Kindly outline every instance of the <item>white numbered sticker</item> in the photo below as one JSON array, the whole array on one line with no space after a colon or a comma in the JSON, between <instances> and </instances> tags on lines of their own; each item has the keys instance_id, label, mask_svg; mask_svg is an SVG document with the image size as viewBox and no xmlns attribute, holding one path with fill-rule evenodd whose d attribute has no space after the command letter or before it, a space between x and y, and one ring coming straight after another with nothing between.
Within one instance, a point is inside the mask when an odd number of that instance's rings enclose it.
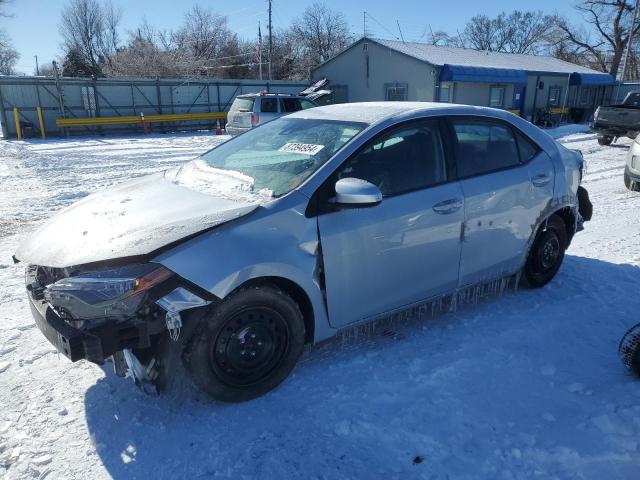
<instances>
[{"instance_id":1,"label":"white numbered sticker","mask_svg":"<svg viewBox=\"0 0 640 480\"><path fill-rule=\"evenodd\" d=\"M282 152L296 153L300 153L308 155L314 155L324 148L324 145L309 144L299 143L287 143L278 150Z\"/></svg>"}]
</instances>

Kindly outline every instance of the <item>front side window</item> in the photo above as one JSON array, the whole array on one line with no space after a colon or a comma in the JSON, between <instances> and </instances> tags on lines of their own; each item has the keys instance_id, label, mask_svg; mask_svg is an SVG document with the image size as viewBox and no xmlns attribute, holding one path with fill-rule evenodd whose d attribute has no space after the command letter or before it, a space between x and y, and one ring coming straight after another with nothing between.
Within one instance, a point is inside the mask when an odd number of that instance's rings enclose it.
<instances>
[{"instance_id":1,"label":"front side window","mask_svg":"<svg viewBox=\"0 0 640 480\"><path fill-rule=\"evenodd\" d=\"M560 106L561 98L561 87L550 87L549 92L548 105L551 107L556 107Z\"/></svg>"},{"instance_id":2,"label":"front side window","mask_svg":"<svg viewBox=\"0 0 640 480\"><path fill-rule=\"evenodd\" d=\"M518 165L520 163L517 144L511 128L505 125L481 120L454 120L453 124L456 140L456 153L457 169L459 177L468 177L482 174Z\"/></svg>"},{"instance_id":3,"label":"front side window","mask_svg":"<svg viewBox=\"0 0 640 480\"><path fill-rule=\"evenodd\" d=\"M308 100L304 99L300 99L299 102L300 100L301 109L304 110L316 107L316 105L312 102Z\"/></svg>"},{"instance_id":4,"label":"front side window","mask_svg":"<svg viewBox=\"0 0 640 480\"><path fill-rule=\"evenodd\" d=\"M361 123L333 121L329 120L291 119L284 117L264 124L228 141L205 153L200 158L217 173L248 177L253 191L267 193L275 198L293 190L325 163L345 144L361 131L366 125Z\"/></svg>"},{"instance_id":5,"label":"front side window","mask_svg":"<svg viewBox=\"0 0 640 480\"><path fill-rule=\"evenodd\" d=\"M489 107L500 108L504 107L505 88L500 86L492 86L490 88L490 92Z\"/></svg>"},{"instance_id":6,"label":"front side window","mask_svg":"<svg viewBox=\"0 0 640 480\"><path fill-rule=\"evenodd\" d=\"M261 100L261 112L266 113L277 113L277 99L273 98L267 98L263 97Z\"/></svg>"},{"instance_id":7,"label":"front side window","mask_svg":"<svg viewBox=\"0 0 640 480\"><path fill-rule=\"evenodd\" d=\"M352 177L366 180L378 186L385 197L391 196L431 186L446 181L446 163L437 122L420 122L396 130L391 133L385 134L371 143L363 150L345 162L338 171L336 181L342 178Z\"/></svg>"},{"instance_id":8,"label":"front side window","mask_svg":"<svg viewBox=\"0 0 640 480\"><path fill-rule=\"evenodd\" d=\"M388 101L407 101L407 84L400 84L398 85L386 85L385 90L385 99Z\"/></svg>"}]
</instances>

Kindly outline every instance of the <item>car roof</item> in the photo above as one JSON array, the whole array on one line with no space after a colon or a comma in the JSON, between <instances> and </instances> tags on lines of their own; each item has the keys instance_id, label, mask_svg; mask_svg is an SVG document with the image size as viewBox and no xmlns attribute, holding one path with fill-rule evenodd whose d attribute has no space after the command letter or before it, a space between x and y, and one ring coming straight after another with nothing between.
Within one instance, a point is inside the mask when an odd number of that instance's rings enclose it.
<instances>
[{"instance_id":1,"label":"car roof","mask_svg":"<svg viewBox=\"0 0 640 480\"><path fill-rule=\"evenodd\" d=\"M236 98L251 98L262 97L279 96L286 97L305 98L298 95L289 93L272 93L268 92L270 93L251 93L238 95Z\"/></svg>"},{"instance_id":2,"label":"car roof","mask_svg":"<svg viewBox=\"0 0 640 480\"><path fill-rule=\"evenodd\" d=\"M506 115L512 115L506 111L487 107L480 107L446 103L424 102L389 101L383 102L362 102L328 105L300 111L288 115L288 118L299 118L333 120L359 122L370 124L377 123L389 118L410 113L424 113L442 111L449 113L492 116L498 118L502 118Z\"/></svg>"}]
</instances>

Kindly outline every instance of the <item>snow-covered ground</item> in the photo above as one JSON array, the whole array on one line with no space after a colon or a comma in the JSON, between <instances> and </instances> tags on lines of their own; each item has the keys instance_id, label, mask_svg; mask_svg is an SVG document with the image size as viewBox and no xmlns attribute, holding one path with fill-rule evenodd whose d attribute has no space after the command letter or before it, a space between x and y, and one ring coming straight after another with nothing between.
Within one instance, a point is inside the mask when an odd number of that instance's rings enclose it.
<instances>
[{"instance_id":1,"label":"snow-covered ground","mask_svg":"<svg viewBox=\"0 0 640 480\"><path fill-rule=\"evenodd\" d=\"M15 142L0 142L0 477L68 479L133 478L284 478L565 479L634 479L640 477L640 382L627 374L617 356L618 341L627 328L640 320L640 194L628 192L621 181L628 141L601 148L592 133L554 132L568 147L582 149L589 166L585 182L594 203L594 218L576 238L555 281L542 290L513 292L452 313L395 326L393 334L373 336L355 343L337 340L311 350L281 388L257 400L239 405L216 405L190 389L170 397L147 397L132 384L86 361L72 364L55 352L34 325L25 299L22 265L12 265L11 256L24 233L58 209L89 193L130 177L168 168L212 146L218 140L208 134Z\"/></svg>"}]
</instances>

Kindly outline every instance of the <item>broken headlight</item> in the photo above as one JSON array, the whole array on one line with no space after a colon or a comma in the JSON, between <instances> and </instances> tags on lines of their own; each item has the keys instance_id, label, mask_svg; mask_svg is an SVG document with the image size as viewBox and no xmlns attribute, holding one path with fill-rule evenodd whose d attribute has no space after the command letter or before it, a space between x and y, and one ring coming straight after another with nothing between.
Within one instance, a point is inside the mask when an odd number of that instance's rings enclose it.
<instances>
[{"instance_id":1,"label":"broken headlight","mask_svg":"<svg viewBox=\"0 0 640 480\"><path fill-rule=\"evenodd\" d=\"M125 317L132 316L139 308L144 300L149 289L165 281L173 275L171 271L157 264L151 263L127 265L119 268L84 272L78 275L62 279L48 286L44 293L45 298L50 305L60 313L64 313L75 319L87 320L108 317Z\"/></svg>"}]
</instances>

